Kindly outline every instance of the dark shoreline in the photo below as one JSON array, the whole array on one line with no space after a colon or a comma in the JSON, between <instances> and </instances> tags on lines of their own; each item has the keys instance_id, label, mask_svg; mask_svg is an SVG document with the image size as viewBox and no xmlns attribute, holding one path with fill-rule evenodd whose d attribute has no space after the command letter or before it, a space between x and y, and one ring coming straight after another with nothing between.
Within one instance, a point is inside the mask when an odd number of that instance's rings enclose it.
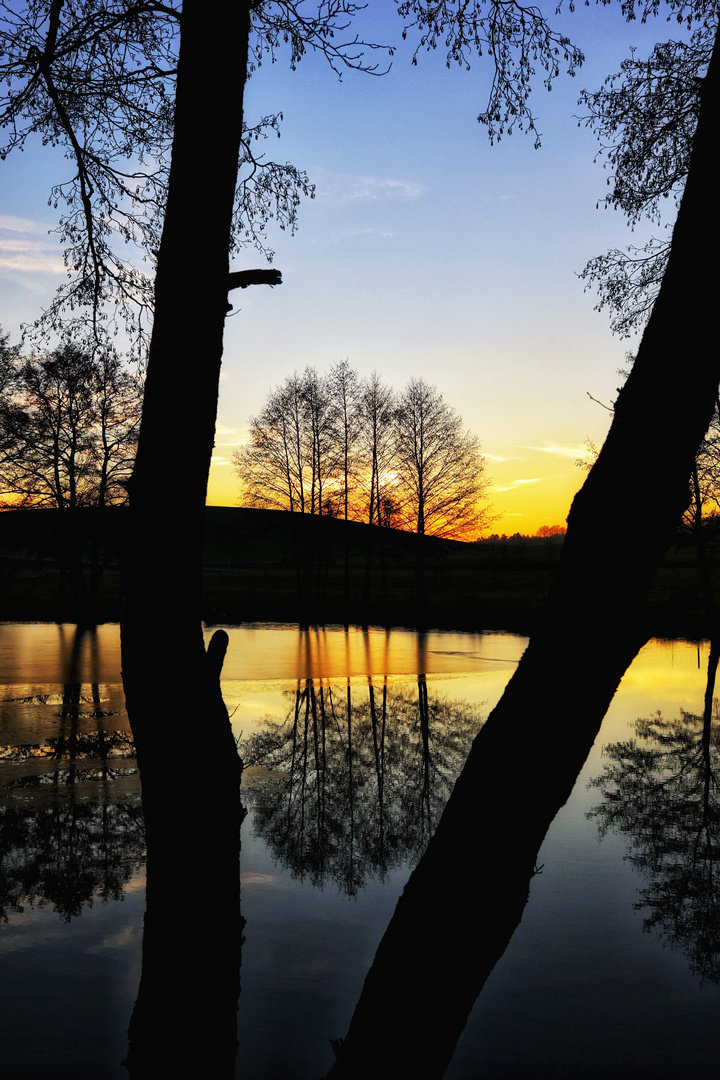
<instances>
[{"instance_id":1,"label":"dark shoreline","mask_svg":"<svg viewBox=\"0 0 720 1080\"><path fill-rule=\"evenodd\" d=\"M252 623L291 623L301 625L347 625L482 632L489 630L528 635L534 631L549 593L562 546L562 538L511 537L464 543L338 520L272 511L209 507L207 516L201 616L210 625ZM0 621L83 622L83 618L70 586L71 575L63 560L70 523L86 578L94 558L101 560L102 572L93 618L98 623L119 621L121 608L121 562L127 512L120 507L104 511L77 511L72 514L49 510L7 511L0 515ZM709 638L712 623L704 608L695 548L680 543L672 546L656 574L647 608L648 636L698 641ZM708 559L716 591L720 589L720 552L711 541ZM424 598L418 603L418 552L422 557Z\"/></svg>"},{"instance_id":2,"label":"dark shoreline","mask_svg":"<svg viewBox=\"0 0 720 1080\"><path fill-rule=\"evenodd\" d=\"M372 611L365 616L359 611L343 612L334 608L304 612L296 604L285 607L259 605L254 608L217 610L213 608L202 612L203 623L209 627L252 625L291 625L303 628L320 627L352 627L387 630L391 629L430 632L436 631L481 634L505 633L528 637L533 634L542 612L500 611L486 610L478 614L429 611L424 618L413 618L412 610ZM711 635L710 620L698 612L675 613L650 611L648 621L648 638L688 641L698 643L709 640ZM61 607L53 603L29 603L21 604L0 604L0 623L56 623L77 624L80 620L71 602ZM97 609L95 623L99 625L120 622L120 607L114 604L101 604Z\"/></svg>"}]
</instances>

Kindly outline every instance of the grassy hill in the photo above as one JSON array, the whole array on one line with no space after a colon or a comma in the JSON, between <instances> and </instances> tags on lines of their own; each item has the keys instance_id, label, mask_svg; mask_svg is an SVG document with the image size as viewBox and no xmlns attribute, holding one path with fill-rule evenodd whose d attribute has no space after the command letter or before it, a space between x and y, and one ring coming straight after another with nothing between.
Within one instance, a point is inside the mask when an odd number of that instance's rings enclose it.
<instances>
[{"instance_id":1,"label":"grassy hill","mask_svg":"<svg viewBox=\"0 0 720 1080\"><path fill-rule=\"evenodd\" d=\"M210 507L207 516L202 612L208 622L274 621L310 623L346 623L530 631L550 588L563 538L519 538L467 544L332 519L274 511ZM0 515L0 619L75 620L75 607L64 552L75 543L81 547L86 575L95 554L103 568L98 593L98 618L105 621L120 618L121 558L127 512L115 507L99 513L91 510L70 514L49 510L6 511ZM655 580L651 604L654 633L701 635L706 627L693 548L671 549Z\"/></svg>"}]
</instances>

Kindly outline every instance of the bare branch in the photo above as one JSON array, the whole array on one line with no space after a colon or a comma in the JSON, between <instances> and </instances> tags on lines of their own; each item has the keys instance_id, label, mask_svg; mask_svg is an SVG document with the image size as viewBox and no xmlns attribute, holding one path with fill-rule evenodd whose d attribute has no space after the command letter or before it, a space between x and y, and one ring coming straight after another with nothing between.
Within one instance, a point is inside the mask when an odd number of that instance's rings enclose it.
<instances>
[{"instance_id":1,"label":"bare branch","mask_svg":"<svg viewBox=\"0 0 720 1080\"><path fill-rule=\"evenodd\" d=\"M420 52L446 48L446 66L458 65L470 70L472 58L488 56L493 60L493 80L486 107L477 119L487 127L491 143L516 129L533 132L536 147L540 147L540 135L529 102L538 64L543 73L542 83L549 91L564 65L567 75L573 76L584 61L583 53L566 37L552 30L539 8L508 0L417 0L404 0L397 8L405 23L403 38L413 31L421 35L413 56L415 64Z\"/></svg>"}]
</instances>

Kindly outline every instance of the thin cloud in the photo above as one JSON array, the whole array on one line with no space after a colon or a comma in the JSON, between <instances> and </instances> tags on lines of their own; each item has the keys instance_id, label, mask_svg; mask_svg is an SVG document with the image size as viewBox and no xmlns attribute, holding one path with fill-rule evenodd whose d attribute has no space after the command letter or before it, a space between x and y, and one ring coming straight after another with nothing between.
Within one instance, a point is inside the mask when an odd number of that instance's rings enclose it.
<instances>
[{"instance_id":1,"label":"thin cloud","mask_svg":"<svg viewBox=\"0 0 720 1080\"><path fill-rule=\"evenodd\" d=\"M311 242L317 245L328 246L339 244L345 244L352 241L364 238L371 239L383 240L392 238L395 234L391 232L385 231L375 228L364 228L352 230L342 230L321 234Z\"/></svg>"},{"instance_id":2,"label":"thin cloud","mask_svg":"<svg viewBox=\"0 0 720 1080\"><path fill-rule=\"evenodd\" d=\"M415 182L402 179L340 173L320 168L312 171L313 180L316 184L317 198L339 203L344 202L372 202L392 200L415 200L423 194L423 187Z\"/></svg>"},{"instance_id":3,"label":"thin cloud","mask_svg":"<svg viewBox=\"0 0 720 1080\"><path fill-rule=\"evenodd\" d=\"M224 448L231 448L241 446L247 444L247 433L243 433L238 429L220 424L216 426L216 446ZM214 461L224 461L225 459L219 457L212 460Z\"/></svg>"},{"instance_id":4,"label":"thin cloud","mask_svg":"<svg viewBox=\"0 0 720 1080\"><path fill-rule=\"evenodd\" d=\"M0 230L14 232L46 234L48 230L46 226L34 220L3 213L0 213Z\"/></svg>"},{"instance_id":5,"label":"thin cloud","mask_svg":"<svg viewBox=\"0 0 720 1080\"><path fill-rule=\"evenodd\" d=\"M535 478L523 478L517 479L504 486L496 486L492 489L496 492L504 492L511 491L520 486L541 482L544 478L533 477Z\"/></svg>"},{"instance_id":6,"label":"thin cloud","mask_svg":"<svg viewBox=\"0 0 720 1080\"><path fill-rule=\"evenodd\" d=\"M15 275L59 274L65 271L62 256L58 249L57 241L49 237L47 225L28 219L2 214L0 218L0 273Z\"/></svg>"},{"instance_id":7,"label":"thin cloud","mask_svg":"<svg viewBox=\"0 0 720 1080\"><path fill-rule=\"evenodd\" d=\"M585 444L563 445L553 443L549 443L542 446L525 446L523 449L576 459L584 457L587 449Z\"/></svg>"}]
</instances>

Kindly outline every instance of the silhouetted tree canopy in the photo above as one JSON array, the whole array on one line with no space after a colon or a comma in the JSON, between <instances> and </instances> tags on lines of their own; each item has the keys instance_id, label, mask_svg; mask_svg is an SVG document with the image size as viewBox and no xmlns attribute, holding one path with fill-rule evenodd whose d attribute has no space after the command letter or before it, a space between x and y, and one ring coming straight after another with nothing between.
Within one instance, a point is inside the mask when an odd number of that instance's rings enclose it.
<instances>
[{"instance_id":1,"label":"silhouetted tree canopy","mask_svg":"<svg viewBox=\"0 0 720 1080\"><path fill-rule=\"evenodd\" d=\"M697 531L712 517L716 515L720 506L720 399L715 404L709 427L699 447L688 482L688 503L682 515L680 524L683 530ZM585 455L575 461L576 466L590 472L601 450L592 440L588 439L585 444ZM632 353L627 353L626 358L631 365L635 357ZM628 371L624 370L618 373L627 379Z\"/></svg>"},{"instance_id":2,"label":"silhouetted tree canopy","mask_svg":"<svg viewBox=\"0 0 720 1080\"><path fill-rule=\"evenodd\" d=\"M677 21L693 28L690 40L658 42L647 59L638 56L633 48L618 73L608 76L600 90L582 93L579 104L588 110L579 120L593 130L601 144L598 157L610 171L605 206L622 211L632 227L645 217L660 227L667 199L673 200L677 207L684 187L699 109L702 82L708 66L717 29L717 9L713 5L677 3L668 6L677 13ZM580 277L599 292L598 310L609 309L613 331L625 337L642 328L648 317L660 287L670 247L670 236L654 236L643 246L631 245L625 250L615 248L588 261ZM657 4L645 7L657 10Z\"/></svg>"},{"instance_id":3,"label":"silhouetted tree canopy","mask_svg":"<svg viewBox=\"0 0 720 1080\"><path fill-rule=\"evenodd\" d=\"M703 738L703 718L682 710L678 719L666 720L660 713L637 721L635 738L607 746L603 752L608 761L603 771L590 785L602 792L603 801L587 815L597 822L601 838L612 831L626 838L628 845L627 860L645 879L636 908L643 912L643 930L657 934L665 943L682 949L689 959L691 971L710 981L720 983L720 904L717 893L717 874L720 857L720 730L717 701L707 739Z\"/></svg>"},{"instance_id":4,"label":"silhouetted tree canopy","mask_svg":"<svg viewBox=\"0 0 720 1080\"><path fill-rule=\"evenodd\" d=\"M126 883L145 862L145 837L138 790L132 791L132 778L137 772L133 739L128 731L106 729L107 719L112 716L100 686L67 682L59 692L21 698L23 704L55 706L61 734L31 744L23 743L0 746L0 760L12 770L4 773L5 784L0 793L0 923L27 907L50 906L67 922L97 901L121 900ZM70 656L71 665L75 662L82 635L75 635ZM90 719L102 725L99 730L85 730Z\"/></svg>"},{"instance_id":5,"label":"silhouetted tree canopy","mask_svg":"<svg viewBox=\"0 0 720 1080\"><path fill-rule=\"evenodd\" d=\"M106 506L127 502L127 487L133 465L141 412L142 381L125 369L117 356L110 349L87 351L68 342L48 354L23 358L18 349L11 349L6 342L0 349L0 497L4 504L71 509L83 506Z\"/></svg>"},{"instance_id":6,"label":"silhouetted tree canopy","mask_svg":"<svg viewBox=\"0 0 720 1080\"><path fill-rule=\"evenodd\" d=\"M180 0L162 4L116 0L70 4L62 0L0 5L0 127L5 131L0 147L0 160L38 134L50 145L64 147L75 168L50 186L50 202L60 212L58 229L69 277L41 318L42 327L66 333L70 325L85 328L89 319L96 339L106 340L120 325L127 329L137 348L145 347L154 304L154 270L160 243L169 180L170 150L175 118L174 98L182 11ZM306 175L291 165L269 159L257 149L278 132L282 114L276 112L244 125L238 164L239 174L233 216L233 252L248 244L272 259L266 232L271 219L293 231L301 196L314 194ZM332 40L339 16L338 9L299 21L291 39L295 59L307 49L322 49L340 63L360 66L359 58L343 57L343 47ZM253 67L282 43L295 4L253 5ZM355 5L339 5L351 13Z\"/></svg>"},{"instance_id":7,"label":"silhouetted tree canopy","mask_svg":"<svg viewBox=\"0 0 720 1080\"><path fill-rule=\"evenodd\" d=\"M720 509L720 407L716 404L711 423L699 449L691 482L691 501L684 517L684 524L693 527L718 513Z\"/></svg>"},{"instance_id":8,"label":"silhouetted tree canopy","mask_svg":"<svg viewBox=\"0 0 720 1080\"><path fill-rule=\"evenodd\" d=\"M359 427L360 457L367 479L367 524L393 525L396 508L392 492L394 481L392 470L394 447L394 419L397 393L383 381L375 370L363 383L359 400Z\"/></svg>"},{"instance_id":9,"label":"silhouetted tree canopy","mask_svg":"<svg viewBox=\"0 0 720 1080\"><path fill-rule=\"evenodd\" d=\"M8 916L25 908L51 906L64 921L79 917L84 909L98 901L122 900L125 885L145 861L145 838L140 804L117 802L106 805L88 800L82 775L76 775L77 801L62 799L42 808L0 807L0 839L3 855L0 865L0 922L7 921Z\"/></svg>"},{"instance_id":10,"label":"silhouetted tree canopy","mask_svg":"<svg viewBox=\"0 0 720 1080\"><path fill-rule=\"evenodd\" d=\"M401 519L418 533L460 538L476 535L482 529L484 515L481 501L487 492L488 482L478 437L464 430L460 415L445 402L439 391L421 378L413 378L398 398L395 422L395 451L393 466L398 478L399 512Z\"/></svg>"},{"instance_id":11,"label":"silhouetted tree canopy","mask_svg":"<svg viewBox=\"0 0 720 1080\"><path fill-rule=\"evenodd\" d=\"M458 539L475 538L489 521L484 503L489 486L478 438L464 429L461 417L446 403L438 390L422 379L413 379L400 394L383 385L375 372L363 382L345 361L323 378L309 366L301 376L295 374L271 392L261 412L250 420L250 441L234 454L235 468L241 483L241 503L246 505L344 517Z\"/></svg>"}]
</instances>

